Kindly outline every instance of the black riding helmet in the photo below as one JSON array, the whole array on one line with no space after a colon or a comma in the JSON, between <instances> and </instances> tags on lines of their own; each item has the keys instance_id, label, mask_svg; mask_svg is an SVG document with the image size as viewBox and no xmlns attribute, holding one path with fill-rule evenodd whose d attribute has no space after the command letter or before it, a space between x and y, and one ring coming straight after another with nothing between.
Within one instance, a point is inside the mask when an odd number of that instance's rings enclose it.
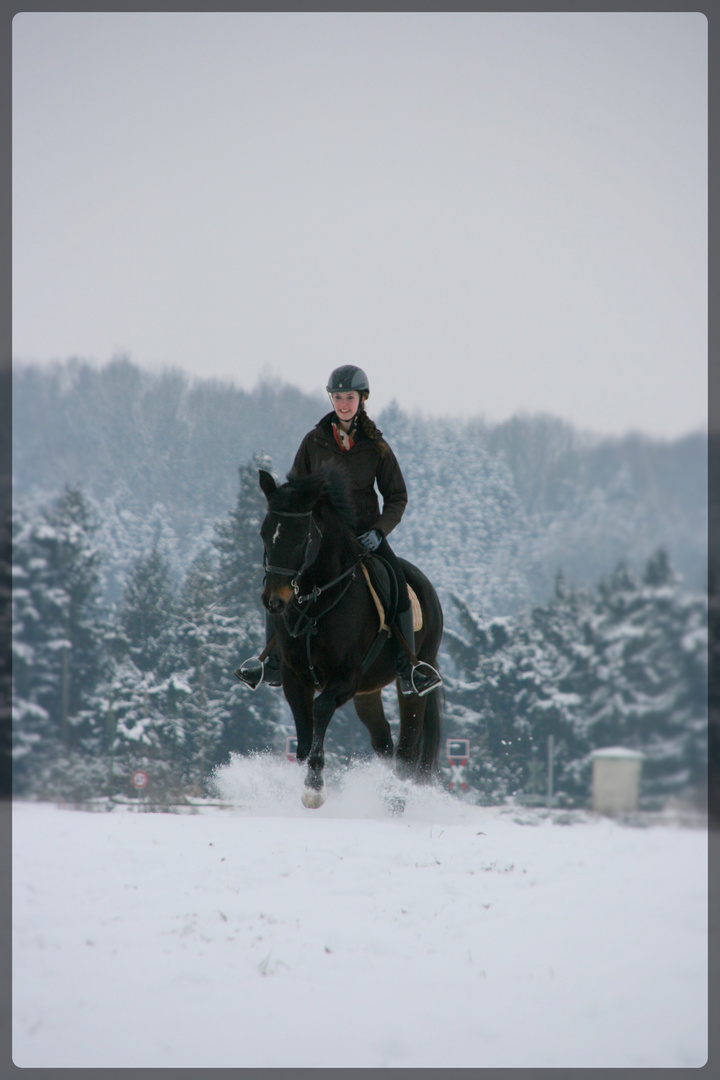
<instances>
[{"instance_id":1,"label":"black riding helmet","mask_svg":"<svg viewBox=\"0 0 720 1080\"><path fill-rule=\"evenodd\" d=\"M347 364L334 369L330 376L326 389L328 393L354 391L369 396L369 384L367 376L363 370L355 365Z\"/></svg>"}]
</instances>

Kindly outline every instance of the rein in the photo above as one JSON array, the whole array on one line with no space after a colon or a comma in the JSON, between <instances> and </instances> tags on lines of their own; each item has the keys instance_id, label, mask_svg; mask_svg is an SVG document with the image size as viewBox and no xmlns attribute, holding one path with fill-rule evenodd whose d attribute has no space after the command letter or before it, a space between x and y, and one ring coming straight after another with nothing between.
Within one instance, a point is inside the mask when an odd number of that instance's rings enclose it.
<instances>
[{"instance_id":1,"label":"rein","mask_svg":"<svg viewBox=\"0 0 720 1080\"><path fill-rule=\"evenodd\" d=\"M321 587L314 586L311 592L300 596L298 582L302 569L291 583L294 591L297 604L301 605L309 601L314 602L325 592L349 575L354 578L356 568L359 562L364 556L364 552L359 555L354 563L345 571L330 582ZM341 595L349 588L350 581ZM336 600L332 606L334 607L338 601ZM326 611L331 610L328 607Z\"/></svg>"}]
</instances>

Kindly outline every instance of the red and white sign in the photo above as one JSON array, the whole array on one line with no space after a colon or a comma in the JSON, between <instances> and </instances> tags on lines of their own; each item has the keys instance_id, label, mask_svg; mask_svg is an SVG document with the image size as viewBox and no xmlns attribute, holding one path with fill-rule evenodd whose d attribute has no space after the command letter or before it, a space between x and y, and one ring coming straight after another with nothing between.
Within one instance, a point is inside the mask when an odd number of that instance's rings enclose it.
<instances>
[{"instance_id":1,"label":"red and white sign","mask_svg":"<svg viewBox=\"0 0 720 1080\"><path fill-rule=\"evenodd\" d=\"M452 774L448 787L451 791L456 785L463 790L467 790L467 784L464 778L464 771L469 761L470 742L466 739L446 739L446 746L448 761Z\"/></svg>"},{"instance_id":2,"label":"red and white sign","mask_svg":"<svg viewBox=\"0 0 720 1080\"><path fill-rule=\"evenodd\" d=\"M146 787L148 783L148 776L143 770L136 770L132 776L132 782L135 787L139 789L142 789Z\"/></svg>"},{"instance_id":3,"label":"red and white sign","mask_svg":"<svg viewBox=\"0 0 720 1080\"><path fill-rule=\"evenodd\" d=\"M296 761L298 739L293 736L288 736L286 739L286 745L285 750L288 760L292 761Z\"/></svg>"},{"instance_id":4,"label":"red and white sign","mask_svg":"<svg viewBox=\"0 0 720 1080\"><path fill-rule=\"evenodd\" d=\"M464 766L468 765L470 744L468 739L447 739L446 744L448 760L450 764L455 764Z\"/></svg>"}]
</instances>

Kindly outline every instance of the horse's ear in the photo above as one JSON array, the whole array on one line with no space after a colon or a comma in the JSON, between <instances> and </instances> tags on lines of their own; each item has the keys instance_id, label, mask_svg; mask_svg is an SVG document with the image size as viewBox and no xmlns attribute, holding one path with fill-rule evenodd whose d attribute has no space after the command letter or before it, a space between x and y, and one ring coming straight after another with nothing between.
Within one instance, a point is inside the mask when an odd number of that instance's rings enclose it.
<instances>
[{"instance_id":1,"label":"horse's ear","mask_svg":"<svg viewBox=\"0 0 720 1080\"><path fill-rule=\"evenodd\" d=\"M266 497L269 497L273 492L277 490L277 485L272 475L268 472L264 470L259 470L259 480L260 486Z\"/></svg>"}]
</instances>

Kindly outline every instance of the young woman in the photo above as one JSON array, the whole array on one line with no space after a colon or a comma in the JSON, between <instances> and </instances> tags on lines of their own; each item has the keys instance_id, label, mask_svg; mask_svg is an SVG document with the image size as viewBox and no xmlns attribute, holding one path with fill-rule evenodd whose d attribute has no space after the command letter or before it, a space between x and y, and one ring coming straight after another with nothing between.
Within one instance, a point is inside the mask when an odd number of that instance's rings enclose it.
<instances>
[{"instance_id":1,"label":"young woman","mask_svg":"<svg viewBox=\"0 0 720 1080\"><path fill-rule=\"evenodd\" d=\"M376 552L392 566L398 581L398 607L396 622L406 642L414 653L413 618L406 580L399 561L387 541L387 536L400 522L407 503L407 490L396 456L364 409L370 391L366 373L354 365L343 365L332 372L327 387L333 409L305 436L295 457L292 473L300 477L314 472L322 465L329 462L338 463L348 470L357 518L358 541L369 551ZM396 659L401 693L407 695L417 692L423 695L442 683L440 674L426 662L418 662L413 671L406 651L397 644ZM274 686L281 686L279 657L272 652L264 663L261 681L257 674L258 657L249 658L234 674L253 689L262 681ZM375 489L375 483L384 501L381 512ZM273 633L269 622L268 633Z\"/></svg>"}]
</instances>

